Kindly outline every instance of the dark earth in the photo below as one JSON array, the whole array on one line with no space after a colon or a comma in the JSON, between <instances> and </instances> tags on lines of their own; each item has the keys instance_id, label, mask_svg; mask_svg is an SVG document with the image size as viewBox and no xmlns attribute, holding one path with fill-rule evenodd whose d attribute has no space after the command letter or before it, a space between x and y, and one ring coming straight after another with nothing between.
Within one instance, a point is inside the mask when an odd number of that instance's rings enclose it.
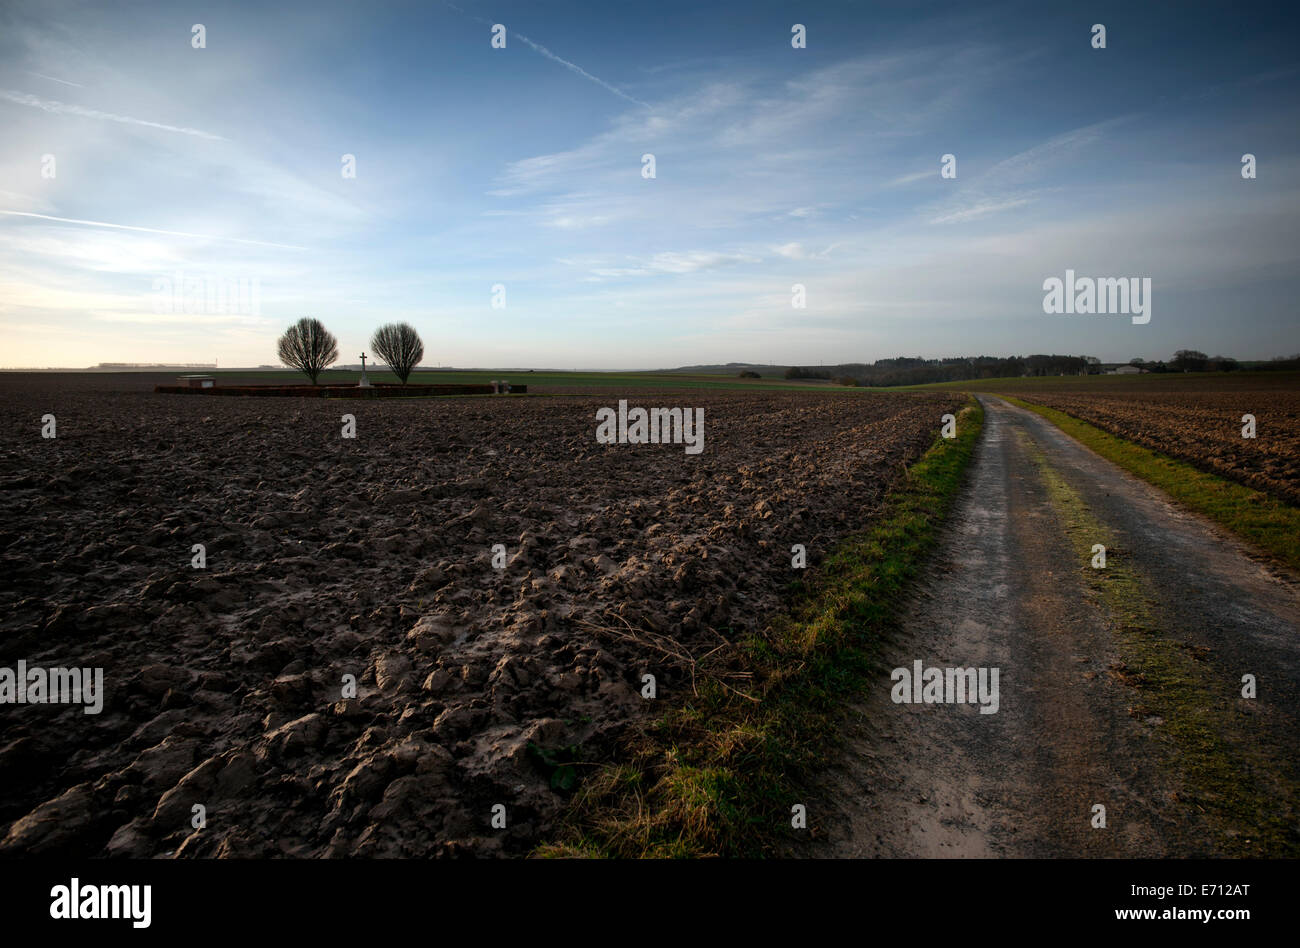
<instances>
[{"instance_id":1,"label":"dark earth","mask_svg":"<svg viewBox=\"0 0 1300 948\"><path fill-rule=\"evenodd\" d=\"M156 395L149 376L3 374L0 388L0 665L103 667L107 699L99 716L66 705L0 704L0 854L207 857L524 854L546 840L586 762L606 756L624 729L656 713L640 692L642 674L656 674L660 705L688 693L693 661L767 621L783 605L794 543L805 544L813 567L840 537L864 527L890 484L926 449L962 396L783 392L726 394L664 390L579 396L348 401ZM622 397L645 407L704 406L706 449L692 457L679 445L598 445L594 413ZM57 417L57 439L40 437L45 413ZM340 437L344 412L356 417L356 439ZM191 568L192 545L206 546L206 569ZM504 569L492 568L492 545L505 546ZM490 825L496 804L505 807L506 829ZM205 807L206 827L192 828L193 806ZM346 675L357 679L356 697L343 697Z\"/></svg>"}]
</instances>

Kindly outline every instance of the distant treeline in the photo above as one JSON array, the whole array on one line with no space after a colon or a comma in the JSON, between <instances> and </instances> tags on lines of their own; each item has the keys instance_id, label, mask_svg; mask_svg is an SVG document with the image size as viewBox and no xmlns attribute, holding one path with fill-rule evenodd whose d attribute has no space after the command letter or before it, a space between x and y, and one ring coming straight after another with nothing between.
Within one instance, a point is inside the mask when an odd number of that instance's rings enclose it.
<instances>
[{"instance_id":1,"label":"distant treeline","mask_svg":"<svg viewBox=\"0 0 1300 948\"><path fill-rule=\"evenodd\" d=\"M1070 375L1084 375L1099 362L1085 356L1049 355L1031 355L1024 357L997 358L988 356L936 359L902 357L878 360L871 364L855 363L819 368L791 367L784 372L787 379L827 379L850 385L892 386L1005 377Z\"/></svg>"},{"instance_id":2,"label":"distant treeline","mask_svg":"<svg viewBox=\"0 0 1300 948\"><path fill-rule=\"evenodd\" d=\"M216 363L109 363L102 362L95 366L91 367L85 371L157 370L188 369L209 369L214 370L218 367Z\"/></svg>"},{"instance_id":3,"label":"distant treeline","mask_svg":"<svg viewBox=\"0 0 1300 948\"><path fill-rule=\"evenodd\" d=\"M997 378L1063 376L1101 374L1106 371L1097 357L1038 354L1003 358L989 356L931 359L902 357L878 360L873 363L855 363L815 367L789 367L784 374L785 379L826 379L845 385L878 386L882 387ZM1179 372L1234 371L1243 368L1255 370L1300 370L1300 355L1244 365L1231 357L1206 355L1194 350L1179 350L1168 362L1134 359L1128 364L1150 373Z\"/></svg>"}]
</instances>

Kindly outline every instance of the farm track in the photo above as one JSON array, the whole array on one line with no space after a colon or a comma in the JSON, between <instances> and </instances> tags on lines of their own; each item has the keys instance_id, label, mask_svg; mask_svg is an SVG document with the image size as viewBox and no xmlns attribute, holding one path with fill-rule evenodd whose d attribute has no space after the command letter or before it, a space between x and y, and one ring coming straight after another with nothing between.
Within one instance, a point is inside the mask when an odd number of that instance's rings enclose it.
<instances>
[{"instance_id":1,"label":"farm track","mask_svg":"<svg viewBox=\"0 0 1300 948\"><path fill-rule=\"evenodd\" d=\"M1278 388L1248 387L1237 389L1222 387L1195 392L1143 390L1140 383L1130 392L1064 392L1027 390L1019 395L1029 402L1063 411L1122 438L1189 463L1201 469L1278 497L1293 505L1300 504L1300 391L1277 384ZM1242 437L1245 415L1255 418L1255 437Z\"/></svg>"},{"instance_id":2,"label":"farm track","mask_svg":"<svg viewBox=\"0 0 1300 948\"><path fill-rule=\"evenodd\" d=\"M1300 586L1295 575L1270 565L1220 529L1173 506L1162 494L1084 448L1041 417L985 395L985 430L966 492L954 512L920 593L906 614L902 634L887 645L878 687L845 714L846 752L822 782L822 856L1186 856L1295 854L1297 839L1297 722L1300 718ZM1000 668L999 712L982 716L975 705L894 704L888 671L920 659L928 666ZM1090 569L1090 542L1104 537L1110 546L1107 577ZM1241 696L1243 674L1256 675L1260 694L1252 701ZM1106 829L1091 826L1096 804L1106 806ZM1173 669L1166 691L1153 691L1153 680Z\"/></svg>"}]
</instances>

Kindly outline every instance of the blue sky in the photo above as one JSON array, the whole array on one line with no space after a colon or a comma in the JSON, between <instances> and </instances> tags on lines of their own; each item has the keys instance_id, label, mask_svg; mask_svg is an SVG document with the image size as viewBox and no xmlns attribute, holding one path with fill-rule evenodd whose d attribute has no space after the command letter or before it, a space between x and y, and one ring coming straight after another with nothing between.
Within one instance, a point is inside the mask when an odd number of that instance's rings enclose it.
<instances>
[{"instance_id":1,"label":"blue sky","mask_svg":"<svg viewBox=\"0 0 1300 948\"><path fill-rule=\"evenodd\" d=\"M81 3L17 0L0 9L0 366L87 365L106 360L274 364L276 336L300 315L318 316L338 335L344 360L354 362L379 323L406 319L422 332L428 365L636 368L733 361L815 364L889 357L1065 352L1114 360L1166 358L1178 347L1256 358L1299 352L1300 56L1294 14L1265 7L1185 3L508 3ZM1153 279L1152 320L1042 313L1043 280L1071 268L1080 275ZM190 278L257 281L257 313L160 313L155 287L178 272ZM807 49L791 48L791 24L806 25ZM1241 178L1242 154L1256 155L1258 179ZM490 47L492 23L507 26L506 49ZM956 155L957 178L940 178L942 154ZM1092 24L1106 25L1107 48L1091 48ZM794 283L806 286L807 308L791 307ZM206 27L206 48L191 47L192 24ZM340 174L342 155L356 155L356 178ZM491 308L493 284L505 285L505 308ZM641 176L644 153L655 155L656 178Z\"/></svg>"}]
</instances>

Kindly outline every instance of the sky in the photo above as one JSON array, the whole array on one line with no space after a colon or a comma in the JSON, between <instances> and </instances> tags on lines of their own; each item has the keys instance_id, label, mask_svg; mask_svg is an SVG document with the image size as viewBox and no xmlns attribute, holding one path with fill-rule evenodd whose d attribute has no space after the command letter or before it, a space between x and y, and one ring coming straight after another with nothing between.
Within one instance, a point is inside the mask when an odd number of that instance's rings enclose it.
<instances>
[{"instance_id":1,"label":"sky","mask_svg":"<svg viewBox=\"0 0 1300 948\"><path fill-rule=\"evenodd\" d=\"M0 367L87 366L102 362L276 363L276 338L299 317L316 316L339 337L341 362L355 363L379 324L406 320L422 334L426 365L633 369L730 362L818 365L893 357L1069 353L1114 361L1166 359L1181 347L1251 359L1300 353L1300 32L1289 4L970 2L529 2L91 3L9 0L0 6ZM1119 315L1044 313L1044 281L1070 270L1087 277L1151 279L1150 322ZM202 292L243 283L244 295L223 308ZM1242 155L1255 155L1256 178L1242 177ZM505 48L492 47L494 24L505 26ZM1094 24L1105 25L1106 48L1094 48ZM955 158L955 178L941 175L943 155ZM806 46L793 46L793 25L803 24Z\"/></svg>"}]
</instances>

